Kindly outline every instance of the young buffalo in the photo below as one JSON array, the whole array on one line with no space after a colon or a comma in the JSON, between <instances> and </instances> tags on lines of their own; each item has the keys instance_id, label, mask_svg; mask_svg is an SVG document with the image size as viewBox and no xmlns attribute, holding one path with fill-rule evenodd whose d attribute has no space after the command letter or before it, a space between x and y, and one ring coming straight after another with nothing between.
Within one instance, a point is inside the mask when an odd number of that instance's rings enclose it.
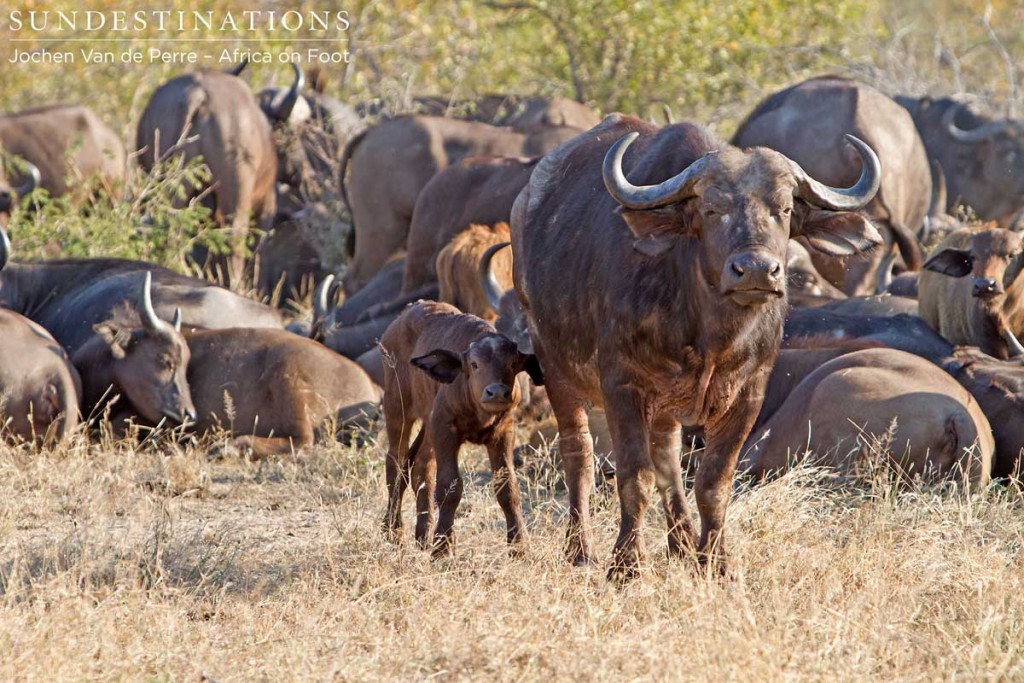
<instances>
[{"instance_id":1,"label":"young buffalo","mask_svg":"<svg viewBox=\"0 0 1024 683\"><path fill-rule=\"evenodd\" d=\"M387 362L383 405L389 444L386 467L389 499L384 525L388 537L396 540L401 528L401 501L411 478L417 501L416 538L423 547L434 522L432 500L436 487L439 512L434 543L434 556L450 553L454 515L462 495L463 485L458 466L458 452L463 442L486 445L492 469L496 496L506 518L508 541L517 550L526 541L513 462L513 412L522 397L515 376L524 369L537 384L543 384L537 358L521 353L513 343L480 318L462 313L449 304L421 301L405 311L386 331L380 344ZM411 428L416 420L422 420L422 428L410 447Z\"/></svg>"},{"instance_id":2,"label":"young buffalo","mask_svg":"<svg viewBox=\"0 0 1024 683\"><path fill-rule=\"evenodd\" d=\"M1019 277L1024 264L1024 241L1019 234L1003 229L965 228L951 234L941 242L924 265L919 281L920 316L935 330L953 344L978 346L985 353L1001 359L1024 355L1018 336L1024 334L1024 278Z\"/></svg>"}]
</instances>

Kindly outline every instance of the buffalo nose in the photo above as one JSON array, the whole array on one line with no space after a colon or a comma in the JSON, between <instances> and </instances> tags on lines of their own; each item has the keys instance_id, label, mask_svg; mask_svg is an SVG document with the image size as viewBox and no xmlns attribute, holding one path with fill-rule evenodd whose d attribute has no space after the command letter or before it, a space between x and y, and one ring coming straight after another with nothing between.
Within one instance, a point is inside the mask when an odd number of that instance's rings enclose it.
<instances>
[{"instance_id":1,"label":"buffalo nose","mask_svg":"<svg viewBox=\"0 0 1024 683\"><path fill-rule=\"evenodd\" d=\"M975 278L973 285L973 295L976 297L985 297L992 296L998 293L998 285L995 279L991 278Z\"/></svg>"},{"instance_id":2,"label":"buffalo nose","mask_svg":"<svg viewBox=\"0 0 1024 683\"><path fill-rule=\"evenodd\" d=\"M495 383L487 386L484 390L483 395L483 402L488 403L506 403L510 400L511 392L511 388L507 385L499 383Z\"/></svg>"},{"instance_id":3,"label":"buffalo nose","mask_svg":"<svg viewBox=\"0 0 1024 683\"><path fill-rule=\"evenodd\" d=\"M769 289L778 289L782 283L783 275L783 267L780 260L766 253L757 251L751 251L731 256L727 262L727 278L731 287Z\"/></svg>"},{"instance_id":4,"label":"buffalo nose","mask_svg":"<svg viewBox=\"0 0 1024 683\"><path fill-rule=\"evenodd\" d=\"M13 199L13 195L10 191L4 190L0 190L0 210L8 210L14 205Z\"/></svg>"}]
</instances>

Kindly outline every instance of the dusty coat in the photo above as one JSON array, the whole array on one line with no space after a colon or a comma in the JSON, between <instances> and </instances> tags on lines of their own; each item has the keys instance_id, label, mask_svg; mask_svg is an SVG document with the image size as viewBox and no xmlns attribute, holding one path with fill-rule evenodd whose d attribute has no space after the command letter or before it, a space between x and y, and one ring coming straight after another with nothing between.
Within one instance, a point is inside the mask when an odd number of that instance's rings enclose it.
<instances>
[{"instance_id":1,"label":"dusty coat","mask_svg":"<svg viewBox=\"0 0 1024 683\"><path fill-rule=\"evenodd\" d=\"M454 237L450 243L441 250L437 257L437 266L440 300L453 305L464 312L480 317L493 324L499 315L491 306L482 285L479 268L482 256L489 247L510 241L510 233L508 223L499 223L493 226L474 225ZM510 249L503 249L493 256L490 263L490 272L504 292L512 287L512 255Z\"/></svg>"}]
</instances>

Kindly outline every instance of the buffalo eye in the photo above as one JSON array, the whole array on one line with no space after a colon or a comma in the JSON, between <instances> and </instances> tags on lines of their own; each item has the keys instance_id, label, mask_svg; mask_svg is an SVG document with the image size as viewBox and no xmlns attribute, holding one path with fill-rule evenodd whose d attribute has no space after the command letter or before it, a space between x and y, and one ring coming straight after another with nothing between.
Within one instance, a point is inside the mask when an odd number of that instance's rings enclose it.
<instances>
[{"instance_id":1,"label":"buffalo eye","mask_svg":"<svg viewBox=\"0 0 1024 683\"><path fill-rule=\"evenodd\" d=\"M471 361L470 365L472 370L478 370L479 368L478 363L474 361Z\"/></svg>"}]
</instances>

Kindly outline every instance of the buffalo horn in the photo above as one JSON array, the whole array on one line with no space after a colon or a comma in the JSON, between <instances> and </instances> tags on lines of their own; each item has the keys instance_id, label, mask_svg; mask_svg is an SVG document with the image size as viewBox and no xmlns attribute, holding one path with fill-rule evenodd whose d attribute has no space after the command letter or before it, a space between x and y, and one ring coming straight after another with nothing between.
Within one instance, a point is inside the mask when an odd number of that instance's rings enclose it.
<instances>
[{"instance_id":1,"label":"buffalo horn","mask_svg":"<svg viewBox=\"0 0 1024 683\"><path fill-rule=\"evenodd\" d=\"M21 186L17 190L18 197L23 197L35 190L41 182L41 175L39 169L32 163L25 161L24 163L25 169L30 178Z\"/></svg>"},{"instance_id":2,"label":"buffalo horn","mask_svg":"<svg viewBox=\"0 0 1024 683\"><path fill-rule=\"evenodd\" d=\"M850 211L860 209L873 199L880 186L881 166L876 154L866 143L852 135L846 134L845 139L853 146L860 156L862 164L861 174L855 185L849 188L833 188L810 177L795 161L789 160L798 184L795 196L817 207L837 211Z\"/></svg>"},{"instance_id":3,"label":"buffalo horn","mask_svg":"<svg viewBox=\"0 0 1024 683\"><path fill-rule=\"evenodd\" d=\"M969 144L978 144L1004 131L1008 125L1006 121L996 121L987 123L973 129L967 130L959 128L954 121L957 114L966 107L962 102L947 109L942 118L942 124L952 138L962 143Z\"/></svg>"},{"instance_id":4,"label":"buffalo horn","mask_svg":"<svg viewBox=\"0 0 1024 683\"><path fill-rule=\"evenodd\" d=\"M500 301L504 293L491 270L491 262L495 254L502 249L509 247L511 243L506 241L490 246L482 255L479 265L479 274L482 289L489 304L495 313L499 313Z\"/></svg>"},{"instance_id":5,"label":"buffalo horn","mask_svg":"<svg viewBox=\"0 0 1024 683\"><path fill-rule=\"evenodd\" d=\"M643 186L635 186L626 179L622 167L622 161L626 150L640 135L634 132L620 138L608 151L603 162L603 178L607 189L614 199L625 208L633 210L643 210L656 208L677 202L693 196L693 186L704 172L708 164L709 155L705 155L695 161L679 174L657 185Z\"/></svg>"}]
</instances>

